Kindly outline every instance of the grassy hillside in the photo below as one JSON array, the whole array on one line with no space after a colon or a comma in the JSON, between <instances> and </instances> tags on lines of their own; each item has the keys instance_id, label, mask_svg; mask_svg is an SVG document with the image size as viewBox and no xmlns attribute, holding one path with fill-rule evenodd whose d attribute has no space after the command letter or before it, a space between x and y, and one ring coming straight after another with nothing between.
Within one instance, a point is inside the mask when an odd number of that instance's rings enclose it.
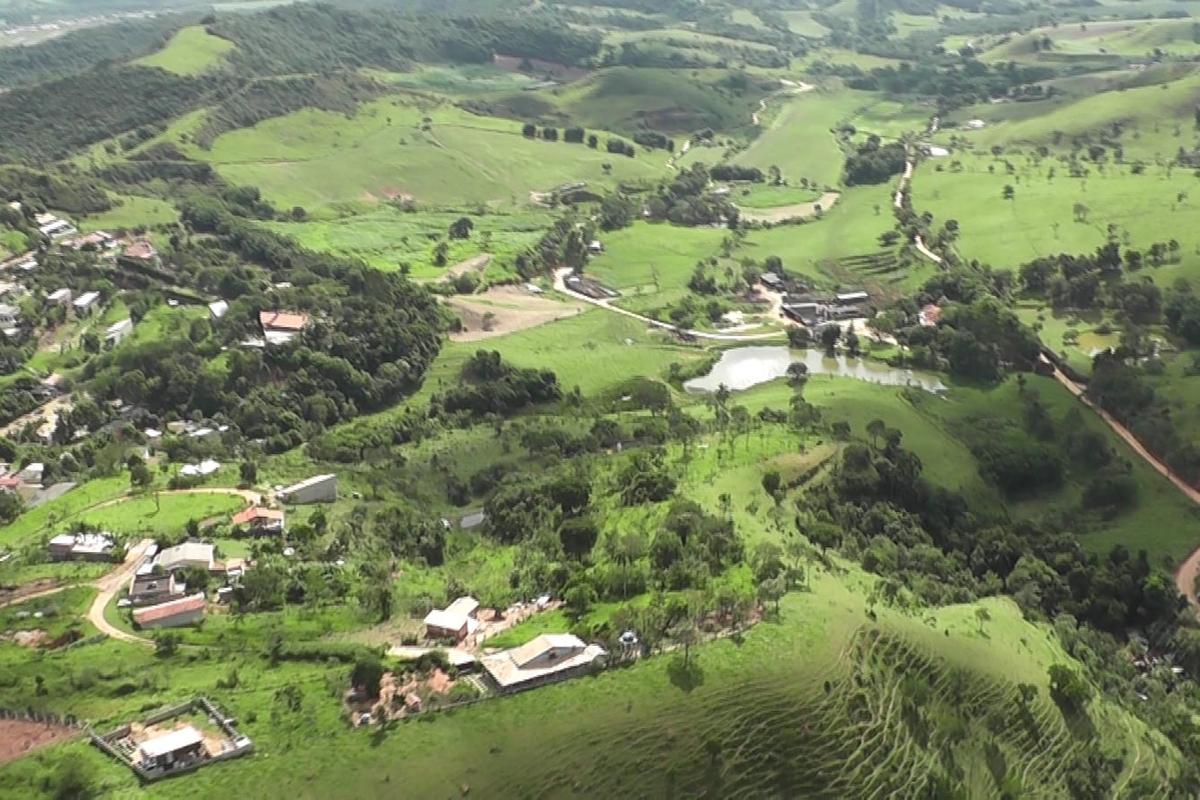
<instances>
[{"instance_id":1,"label":"grassy hillside","mask_svg":"<svg viewBox=\"0 0 1200 800\"><path fill-rule=\"evenodd\" d=\"M198 75L216 68L222 63L226 55L236 47L233 43L209 33L201 26L189 26L180 29L172 36L163 49L138 59L135 64L160 68L179 75L189 76Z\"/></svg>"},{"instance_id":2,"label":"grassy hillside","mask_svg":"<svg viewBox=\"0 0 1200 800\"><path fill-rule=\"evenodd\" d=\"M257 185L266 197L281 207L302 206L311 210L336 204L373 205L393 199L410 199L419 204L503 203L509 205L529 205L531 192L545 191L569 182L584 181L597 186L610 186L619 181L650 179L665 173L664 160L644 153L635 158L616 156L583 145L525 139L517 122L473 115L450 105L412 98L397 98L369 103L351 117L313 110L302 111L219 136L210 152L196 151L194 155L211 161L222 176L235 183Z\"/></svg>"}]
</instances>

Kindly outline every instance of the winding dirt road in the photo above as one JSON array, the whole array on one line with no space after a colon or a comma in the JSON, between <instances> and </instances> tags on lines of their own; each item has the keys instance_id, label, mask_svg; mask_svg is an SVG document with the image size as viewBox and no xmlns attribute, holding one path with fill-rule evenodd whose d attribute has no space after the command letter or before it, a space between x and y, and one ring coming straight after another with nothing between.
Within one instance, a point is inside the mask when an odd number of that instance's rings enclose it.
<instances>
[{"instance_id":1,"label":"winding dirt road","mask_svg":"<svg viewBox=\"0 0 1200 800\"><path fill-rule=\"evenodd\" d=\"M114 639L145 646L154 646L153 641L124 631L114 626L106 620L104 615L105 609L119 591L129 580L145 559L147 550L154 544L154 540L146 538L140 541L128 551L125 561L119 568L105 575L94 584L99 591L86 614L86 618L101 632Z\"/></svg>"},{"instance_id":2,"label":"winding dirt road","mask_svg":"<svg viewBox=\"0 0 1200 800\"><path fill-rule=\"evenodd\" d=\"M1169 480L1181 493L1195 504L1200 505L1200 492L1175 474L1158 458L1144 447L1140 441L1122 424L1104 410L1092 403L1085 393L1083 387L1073 381L1055 367L1053 375L1069 392L1090 408L1141 458L1158 473ZM1176 569L1174 576L1176 585L1181 594L1185 596L1194 609L1200 611L1200 605L1195 588L1196 580L1200 573L1200 548L1196 548ZM1043 363L1051 363L1042 356Z\"/></svg>"}]
</instances>

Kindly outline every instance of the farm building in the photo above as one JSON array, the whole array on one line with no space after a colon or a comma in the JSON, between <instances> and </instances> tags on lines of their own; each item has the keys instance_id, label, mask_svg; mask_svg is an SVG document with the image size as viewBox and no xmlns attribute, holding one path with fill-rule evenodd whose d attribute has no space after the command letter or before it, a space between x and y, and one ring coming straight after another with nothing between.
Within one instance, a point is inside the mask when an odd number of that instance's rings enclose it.
<instances>
[{"instance_id":1,"label":"farm building","mask_svg":"<svg viewBox=\"0 0 1200 800\"><path fill-rule=\"evenodd\" d=\"M233 516L231 523L235 528L240 528L250 535L270 535L282 533L284 529L284 511L255 506L246 509Z\"/></svg>"},{"instance_id":2,"label":"farm building","mask_svg":"<svg viewBox=\"0 0 1200 800\"><path fill-rule=\"evenodd\" d=\"M306 314L288 311L274 310L259 312L259 320L266 343L273 345L284 344L293 340L309 323L309 318Z\"/></svg>"},{"instance_id":3,"label":"farm building","mask_svg":"<svg viewBox=\"0 0 1200 800\"><path fill-rule=\"evenodd\" d=\"M138 746L138 762L144 769L153 770L172 769L199 759L205 753L203 735L194 727L187 725L143 742Z\"/></svg>"},{"instance_id":4,"label":"farm building","mask_svg":"<svg viewBox=\"0 0 1200 800\"><path fill-rule=\"evenodd\" d=\"M77 315L81 315L89 313L94 309L100 299L100 293L96 291L88 291L76 298L72 303L74 310Z\"/></svg>"},{"instance_id":5,"label":"farm building","mask_svg":"<svg viewBox=\"0 0 1200 800\"><path fill-rule=\"evenodd\" d=\"M823 320L827 314L827 309L823 304L811 302L803 303L790 303L782 305L782 310L785 315L797 322L809 327L813 327Z\"/></svg>"},{"instance_id":6,"label":"farm building","mask_svg":"<svg viewBox=\"0 0 1200 800\"><path fill-rule=\"evenodd\" d=\"M834 299L836 305L852 305L864 302L869 299L868 293L864 291L850 291L836 294Z\"/></svg>"},{"instance_id":7,"label":"farm building","mask_svg":"<svg viewBox=\"0 0 1200 800\"><path fill-rule=\"evenodd\" d=\"M119 345L133 330L134 326L131 318L125 318L107 327L105 334L105 343L111 346Z\"/></svg>"},{"instance_id":8,"label":"farm building","mask_svg":"<svg viewBox=\"0 0 1200 800\"><path fill-rule=\"evenodd\" d=\"M38 229L44 235L53 238L59 238L76 234L78 231L72 224L52 214L47 213L35 214L35 220L38 225Z\"/></svg>"},{"instance_id":9,"label":"farm building","mask_svg":"<svg viewBox=\"0 0 1200 800\"><path fill-rule=\"evenodd\" d=\"M586 644L576 636L569 634L542 634L522 646L483 657L481 663L488 676L501 692L515 692L580 675L589 671L607 655L600 646Z\"/></svg>"},{"instance_id":10,"label":"farm building","mask_svg":"<svg viewBox=\"0 0 1200 800\"><path fill-rule=\"evenodd\" d=\"M479 602L471 597L459 597L444 609L435 609L429 612L424 619L427 637L431 639L452 639L460 641L475 631L478 625L476 618Z\"/></svg>"},{"instance_id":11,"label":"farm building","mask_svg":"<svg viewBox=\"0 0 1200 800\"><path fill-rule=\"evenodd\" d=\"M337 474L324 474L311 477L290 486L277 491L276 496L282 502L296 504L305 504L319 502L331 502L337 499Z\"/></svg>"},{"instance_id":12,"label":"farm building","mask_svg":"<svg viewBox=\"0 0 1200 800\"><path fill-rule=\"evenodd\" d=\"M72 301L73 295L70 289L65 287L56 290L47 296L46 302L51 305L57 305L64 306L68 304Z\"/></svg>"},{"instance_id":13,"label":"farm building","mask_svg":"<svg viewBox=\"0 0 1200 800\"><path fill-rule=\"evenodd\" d=\"M783 289L783 281L780 275L774 272L763 272L760 277L760 281L763 285L772 290L779 291Z\"/></svg>"},{"instance_id":14,"label":"farm building","mask_svg":"<svg viewBox=\"0 0 1200 800\"><path fill-rule=\"evenodd\" d=\"M223 300L219 300L208 304L208 309L212 319L217 320L222 318L227 313L229 306L227 302Z\"/></svg>"},{"instance_id":15,"label":"farm building","mask_svg":"<svg viewBox=\"0 0 1200 800\"><path fill-rule=\"evenodd\" d=\"M195 567L212 571L214 562L214 545L196 542L185 542L176 546L164 549L155 559L154 565L167 572L173 572L191 567Z\"/></svg>"},{"instance_id":16,"label":"farm building","mask_svg":"<svg viewBox=\"0 0 1200 800\"><path fill-rule=\"evenodd\" d=\"M134 609L133 614L134 621L140 628L165 628L191 625L203 620L205 611L205 597L203 593L198 593L157 604Z\"/></svg>"},{"instance_id":17,"label":"farm building","mask_svg":"<svg viewBox=\"0 0 1200 800\"><path fill-rule=\"evenodd\" d=\"M115 542L111 534L103 532L79 532L70 534L59 534L48 541L48 549L52 559L60 560L108 561L112 559L115 548Z\"/></svg>"},{"instance_id":18,"label":"farm building","mask_svg":"<svg viewBox=\"0 0 1200 800\"><path fill-rule=\"evenodd\" d=\"M156 249L150 241L143 239L139 239L126 247L122 253L122 258L138 262L156 264L158 261L158 254Z\"/></svg>"},{"instance_id":19,"label":"farm building","mask_svg":"<svg viewBox=\"0 0 1200 800\"><path fill-rule=\"evenodd\" d=\"M181 594L181 590L175 579L174 573L158 571L152 571L136 574L131 580L128 595L130 602L136 606L142 606L160 604Z\"/></svg>"},{"instance_id":20,"label":"farm building","mask_svg":"<svg viewBox=\"0 0 1200 800\"><path fill-rule=\"evenodd\" d=\"M220 467L220 463L212 459L206 459L197 464L187 464L180 468L180 475L184 477L206 477L216 472Z\"/></svg>"}]
</instances>

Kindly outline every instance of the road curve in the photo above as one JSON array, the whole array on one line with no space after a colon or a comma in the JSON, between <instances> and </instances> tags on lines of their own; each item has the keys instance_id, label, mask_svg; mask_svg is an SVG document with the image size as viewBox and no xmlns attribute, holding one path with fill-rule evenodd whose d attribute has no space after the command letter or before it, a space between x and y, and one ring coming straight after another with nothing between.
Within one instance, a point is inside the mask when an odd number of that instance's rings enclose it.
<instances>
[{"instance_id":1,"label":"road curve","mask_svg":"<svg viewBox=\"0 0 1200 800\"><path fill-rule=\"evenodd\" d=\"M128 551L124 563L118 568L102 577L94 584L99 591L85 617L101 632L114 639L147 646L153 646L153 642L149 639L137 636L115 627L105 619L104 613L107 606L143 562L147 551L155 542L151 539L147 538L140 541Z\"/></svg>"},{"instance_id":2,"label":"road curve","mask_svg":"<svg viewBox=\"0 0 1200 800\"><path fill-rule=\"evenodd\" d=\"M1195 504L1200 505L1200 492L1174 473L1157 457L1145 448L1141 442L1122 424L1103 409L1092 403L1080 386L1055 367L1053 376L1073 395L1098 414L1103 421L1141 458L1158 473L1169 480L1181 493ZM1200 573L1200 546L1176 567L1174 575L1177 588L1187 599L1194 609L1200 611L1200 601L1197 597L1195 586L1196 580ZM1044 363L1051 363L1043 357Z\"/></svg>"},{"instance_id":3,"label":"road curve","mask_svg":"<svg viewBox=\"0 0 1200 800\"><path fill-rule=\"evenodd\" d=\"M566 287L565 280L572 271L570 267L557 269L554 273L554 287L556 291L570 297L640 321L651 326L704 340L730 342L747 342L777 339L783 335L782 330L756 334L725 334L684 329L673 324L658 320L612 305L609 299L596 299Z\"/></svg>"}]
</instances>

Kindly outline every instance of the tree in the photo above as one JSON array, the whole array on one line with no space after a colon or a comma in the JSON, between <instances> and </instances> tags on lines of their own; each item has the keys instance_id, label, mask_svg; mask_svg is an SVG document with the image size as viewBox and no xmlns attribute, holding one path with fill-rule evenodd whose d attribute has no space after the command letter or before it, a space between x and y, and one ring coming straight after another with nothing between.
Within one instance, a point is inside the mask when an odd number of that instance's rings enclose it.
<instances>
[{"instance_id":1,"label":"tree","mask_svg":"<svg viewBox=\"0 0 1200 800\"><path fill-rule=\"evenodd\" d=\"M528 138L536 138L537 136L538 130L536 125L532 123L525 123L522 128L522 135Z\"/></svg>"},{"instance_id":2,"label":"tree","mask_svg":"<svg viewBox=\"0 0 1200 800\"><path fill-rule=\"evenodd\" d=\"M807 365L803 362L796 361L790 363L787 368L786 372L790 383L794 385L802 385L807 381L808 373Z\"/></svg>"},{"instance_id":3,"label":"tree","mask_svg":"<svg viewBox=\"0 0 1200 800\"><path fill-rule=\"evenodd\" d=\"M820 337L826 353L831 355L835 352L837 343L841 336L841 329L836 325L829 324L825 326L821 331Z\"/></svg>"},{"instance_id":4,"label":"tree","mask_svg":"<svg viewBox=\"0 0 1200 800\"><path fill-rule=\"evenodd\" d=\"M581 559L591 552L598 538L599 530L594 520L588 516L578 516L566 519L559 528L559 538L565 553L577 559Z\"/></svg>"},{"instance_id":5,"label":"tree","mask_svg":"<svg viewBox=\"0 0 1200 800\"><path fill-rule=\"evenodd\" d=\"M22 513L23 507L23 502L20 496L16 492L0 491L0 524L6 524L17 518Z\"/></svg>"},{"instance_id":6,"label":"tree","mask_svg":"<svg viewBox=\"0 0 1200 800\"><path fill-rule=\"evenodd\" d=\"M248 460L242 462L239 467L239 474L242 483L246 485L252 485L257 482L257 466L255 462Z\"/></svg>"},{"instance_id":7,"label":"tree","mask_svg":"<svg viewBox=\"0 0 1200 800\"><path fill-rule=\"evenodd\" d=\"M1002 191L1002 196L1004 200L1013 201L1015 198L1015 190L1013 186L1006 184Z\"/></svg>"},{"instance_id":8,"label":"tree","mask_svg":"<svg viewBox=\"0 0 1200 800\"><path fill-rule=\"evenodd\" d=\"M1055 702L1066 709L1077 712L1083 710L1092 695L1091 687L1076 671L1062 664L1054 664L1048 668L1051 694Z\"/></svg>"},{"instance_id":9,"label":"tree","mask_svg":"<svg viewBox=\"0 0 1200 800\"><path fill-rule=\"evenodd\" d=\"M446 265L448 258L448 253L449 247L447 241L439 241L433 251L433 262L435 266L441 267Z\"/></svg>"},{"instance_id":10,"label":"tree","mask_svg":"<svg viewBox=\"0 0 1200 800\"><path fill-rule=\"evenodd\" d=\"M774 499L779 491L782 484L782 479L780 473L776 470L770 470L763 475L761 482L765 492Z\"/></svg>"},{"instance_id":11,"label":"tree","mask_svg":"<svg viewBox=\"0 0 1200 800\"><path fill-rule=\"evenodd\" d=\"M379 697L380 687L385 668L380 659L372 654L359 657L356 661L351 676L351 685L362 690L369 699Z\"/></svg>"},{"instance_id":12,"label":"tree","mask_svg":"<svg viewBox=\"0 0 1200 800\"><path fill-rule=\"evenodd\" d=\"M982 636L984 625L991 619L990 614L987 608L981 606L981 607L976 608L975 613L979 632Z\"/></svg>"},{"instance_id":13,"label":"tree","mask_svg":"<svg viewBox=\"0 0 1200 800\"><path fill-rule=\"evenodd\" d=\"M845 335L845 343L848 355L852 357L858 357L861 353L860 344L860 340L858 336L853 330L848 330Z\"/></svg>"},{"instance_id":14,"label":"tree","mask_svg":"<svg viewBox=\"0 0 1200 800\"><path fill-rule=\"evenodd\" d=\"M789 347L797 349L803 349L808 347L811 342L811 334L808 328L800 326L792 326L788 328L787 333Z\"/></svg>"},{"instance_id":15,"label":"tree","mask_svg":"<svg viewBox=\"0 0 1200 800\"><path fill-rule=\"evenodd\" d=\"M779 604L787 589L786 580L782 574L775 577L764 579L759 583L758 590L758 598L762 603L771 602L774 604L774 610L777 615L779 612Z\"/></svg>"},{"instance_id":16,"label":"tree","mask_svg":"<svg viewBox=\"0 0 1200 800\"><path fill-rule=\"evenodd\" d=\"M469 238L474 227L473 221L468 216L463 216L452 222L448 229L448 234L451 239L462 240Z\"/></svg>"},{"instance_id":17,"label":"tree","mask_svg":"<svg viewBox=\"0 0 1200 800\"><path fill-rule=\"evenodd\" d=\"M149 486L153 481L153 474L143 461L139 458L130 465L130 480L131 488L136 489L143 489Z\"/></svg>"},{"instance_id":18,"label":"tree","mask_svg":"<svg viewBox=\"0 0 1200 800\"><path fill-rule=\"evenodd\" d=\"M182 638L178 632L172 631L162 631L154 635L155 651L156 656L164 658L175 654L177 651Z\"/></svg>"},{"instance_id":19,"label":"tree","mask_svg":"<svg viewBox=\"0 0 1200 800\"><path fill-rule=\"evenodd\" d=\"M598 146L598 138L596 134L589 134L587 137L587 146L592 149L596 149Z\"/></svg>"},{"instance_id":20,"label":"tree","mask_svg":"<svg viewBox=\"0 0 1200 800\"><path fill-rule=\"evenodd\" d=\"M881 419L876 418L868 422L866 426L866 432L871 438L872 447L878 447L878 439L884 435L887 429L886 423Z\"/></svg>"}]
</instances>

